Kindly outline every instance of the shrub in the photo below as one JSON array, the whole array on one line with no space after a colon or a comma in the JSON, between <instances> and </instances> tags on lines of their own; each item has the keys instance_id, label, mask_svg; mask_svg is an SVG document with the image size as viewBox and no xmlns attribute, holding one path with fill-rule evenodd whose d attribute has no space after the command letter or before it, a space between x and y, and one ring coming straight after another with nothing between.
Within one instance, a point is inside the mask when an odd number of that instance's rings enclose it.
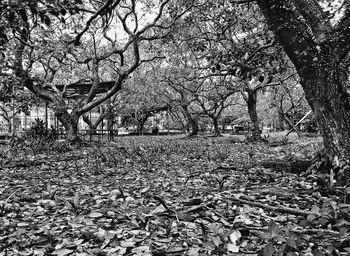
<instances>
[{"instance_id":1,"label":"shrub","mask_svg":"<svg viewBox=\"0 0 350 256\"><path fill-rule=\"evenodd\" d=\"M47 141L52 141L56 139L57 135L57 133L56 131L52 126L51 129L46 128L44 121L41 119L37 118L36 120L35 118L35 123L29 130L25 132L24 137L25 140L30 140L44 139Z\"/></svg>"},{"instance_id":2,"label":"shrub","mask_svg":"<svg viewBox=\"0 0 350 256\"><path fill-rule=\"evenodd\" d=\"M60 142L56 141L57 135L56 130L52 127L49 129L46 128L43 120L39 119L35 119L35 123L29 130L24 133L22 137L13 137L11 140L11 145L12 149L29 150L35 155L41 153L50 153L57 152L61 153L69 151L73 149L71 145L67 142Z\"/></svg>"},{"instance_id":3,"label":"shrub","mask_svg":"<svg viewBox=\"0 0 350 256\"><path fill-rule=\"evenodd\" d=\"M159 134L159 130L158 126L154 126L153 128L152 126L152 135L158 135Z\"/></svg>"}]
</instances>

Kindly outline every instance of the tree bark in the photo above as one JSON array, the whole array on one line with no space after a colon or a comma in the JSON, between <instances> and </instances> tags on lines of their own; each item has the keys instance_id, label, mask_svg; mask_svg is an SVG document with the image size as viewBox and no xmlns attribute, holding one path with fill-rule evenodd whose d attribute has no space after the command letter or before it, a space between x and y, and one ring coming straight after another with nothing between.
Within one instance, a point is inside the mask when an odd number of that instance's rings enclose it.
<instances>
[{"instance_id":1,"label":"tree bark","mask_svg":"<svg viewBox=\"0 0 350 256\"><path fill-rule=\"evenodd\" d=\"M12 127L12 123L11 120L7 120L8 124L8 133L11 134L12 134L12 129L13 131Z\"/></svg>"},{"instance_id":2,"label":"tree bark","mask_svg":"<svg viewBox=\"0 0 350 256\"><path fill-rule=\"evenodd\" d=\"M66 133L66 140L70 142L71 143L76 143L81 141L81 140L78 135L78 120L79 118L74 116L60 115L58 115L58 120L61 122L65 129Z\"/></svg>"},{"instance_id":3,"label":"tree bark","mask_svg":"<svg viewBox=\"0 0 350 256\"><path fill-rule=\"evenodd\" d=\"M324 146L330 156L336 157L340 160L349 161L350 157L350 108L349 95L346 90L348 79L348 69L350 45L350 13L349 4L345 5L347 9L336 26L332 26L329 20L317 1L305 0L292 1L282 0L258 0L257 3L266 19L269 26L276 36L279 42L294 65L300 77L300 82L305 92L305 96L313 111L318 122L323 139ZM349 172L346 178L350 178Z\"/></svg>"},{"instance_id":4,"label":"tree bark","mask_svg":"<svg viewBox=\"0 0 350 256\"><path fill-rule=\"evenodd\" d=\"M184 114L187 120L188 120L189 128L191 128L191 130L189 136L193 136L198 135L199 129L198 121L197 121L195 117L194 119L188 109L188 106L182 106Z\"/></svg>"},{"instance_id":5,"label":"tree bark","mask_svg":"<svg viewBox=\"0 0 350 256\"><path fill-rule=\"evenodd\" d=\"M214 116L211 117L212 119L214 130L214 136L220 136L221 132L219 127L218 118Z\"/></svg>"},{"instance_id":6,"label":"tree bark","mask_svg":"<svg viewBox=\"0 0 350 256\"><path fill-rule=\"evenodd\" d=\"M101 123L97 121L98 122L92 123L89 116L87 115L83 115L82 117L84 122L89 126L90 132L89 130L90 134L94 134L98 133L96 132L97 126Z\"/></svg>"},{"instance_id":7,"label":"tree bark","mask_svg":"<svg viewBox=\"0 0 350 256\"><path fill-rule=\"evenodd\" d=\"M280 108L278 107L276 108L278 117L277 116L276 129L279 130L284 131L286 129L285 126L285 122L284 115Z\"/></svg>"},{"instance_id":8,"label":"tree bark","mask_svg":"<svg viewBox=\"0 0 350 256\"><path fill-rule=\"evenodd\" d=\"M257 141L261 139L261 133L258 120L257 109L257 91L255 90L249 90L248 88L247 93L247 104L249 116L252 123L252 135L251 140L253 141Z\"/></svg>"},{"instance_id":9,"label":"tree bark","mask_svg":"<svg viewBox=\"0 0 350 256\"><path fill-rule=\"evenodd\" d=\"M337 156L341 159L350 159L350 109L349 96L345 90L346 80L343 72L339 66L329 67L328 61L324 64L320 64L320 66L313 75L313 79L305 78L303 79L302 84L307 98L313 110L322 134L325 147L333 156Z\"/></svg>"},{"instance_id":10,"label":"tree bark","mask_svg":"<svg viewBox=\"0 0 350 256\"><path fill-rule=\"evenodd\" d=\"M139 135L143 135L144 125L146 121L147 120L141 119L139 119L138 122L138 128L137 132Z\"/></svg>"},{"instance_id":11,"label":"tree bark","mask_svg":"<svg viewBox=\"0 0 350 256\"><path fill-rule=\"evenodd\" d=\"M290 131L285 135L287 136L293 131L295 131L300 139L302 136L302 134L298 127L295 126L293 121L291 120L286 116L284 116L284 120L289 124L290 128Z\"/></svg>"},{"instance_id":12,"label":"tree bark","mask_svg":"<svg viewBox=\"0 0 350 256\"><path fill-rule=\"evenodd\" d=\"M199 130L199 126L198 123L195 119L191 117L191 120L190 118L189 122L191 129L189 136L192 137L190 136L194 136L198 135Z\"/></svg>"},{"instance_id":13,"label":"tree bark","mask_svg":"<svg viewBox=\"0 0 350 256\"><path fill-rule=\"evenodd\" d=\"M68 113L67 108L65 105L64 101L59 101L61 102L55 102L54 106L53 107L54 113L56 114L57 118L61 123L64 127L66 132L67 137L66 140L73 144L77 143L81 141L78 134L78 129L79 115L77 115L74 111L70 114Z\"/></svg>"},{"instance_id":14,"label":"tree bark","mask_svg":"<svg viewBox=\"0 0 350 256\"><path fill-rule=\"evenodd\" d=\"M114 118L114 114L112 110L110 109L108 114L107 123L107 129L109 132L109 139L110 141L114 141L114 135L115 137L114 131L114 127L113 127L115 122Z\"/></svg>"}]
</instances>

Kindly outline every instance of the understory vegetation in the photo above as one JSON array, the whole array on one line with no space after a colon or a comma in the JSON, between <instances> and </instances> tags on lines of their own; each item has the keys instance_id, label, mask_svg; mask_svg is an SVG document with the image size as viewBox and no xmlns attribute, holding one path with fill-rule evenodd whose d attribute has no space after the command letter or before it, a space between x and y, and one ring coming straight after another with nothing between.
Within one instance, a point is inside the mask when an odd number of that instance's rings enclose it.
<instances>
[{"instance_id":1,"label":"understory vegetation","mask_svg":"<svg viewBox=\"0 0 350 256\"><path fill-rule=\"evenodd\" d=\"M312 169L307 169L322 143L320 137L296 139L271 136L268 143L247 143L239 136L183 138L179 136L118 137L116 141L106 146L95 144L56 154L52 151L34 155L32 151L2 147L1 152L0 221L0 255L199 255L232 255L236 254L277 255L346 255L350 248L348 232L350 207L347 190L329 184L330 178L327 173L314 173Z\"/></svg>"}]
</instances>

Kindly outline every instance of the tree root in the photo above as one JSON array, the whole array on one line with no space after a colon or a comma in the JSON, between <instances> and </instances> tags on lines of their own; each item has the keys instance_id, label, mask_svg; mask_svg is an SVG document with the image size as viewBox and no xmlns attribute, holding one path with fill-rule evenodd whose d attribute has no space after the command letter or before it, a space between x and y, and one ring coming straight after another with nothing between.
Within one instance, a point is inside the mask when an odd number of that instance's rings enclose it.
<instances>
[{"instance_id":1,"label":"tree root","mask_svg":"<svg viewBox=\"0 0 350 256\"><path fill-rule=\"evenodd\" d=\"M246 204L257 207L267 210L271 211L276 212L291 214L299 216L303 216L314 215L319 216L320 214L313 212L305 210L301 210L293 208L280 206L279 207L275 207L265 204L257 202L253 202L248 200L237 198L233 198L229 200L243 204Z\"/></svg>"}]
</instances>

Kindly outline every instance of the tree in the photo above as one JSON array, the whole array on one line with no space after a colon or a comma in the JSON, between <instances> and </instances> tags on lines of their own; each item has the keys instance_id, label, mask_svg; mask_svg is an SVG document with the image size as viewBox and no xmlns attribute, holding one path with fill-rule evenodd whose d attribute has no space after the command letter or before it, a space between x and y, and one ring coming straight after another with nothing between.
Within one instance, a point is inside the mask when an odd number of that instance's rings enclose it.
<instances>
[{"instance_id":1,"label":"tree","mask_svg":"<svg viewBox=\"0 0 350 256\"><path fill-rule=\"evenodd\" d=\"M198 134L199 130L199 119L202 113L201 108L196 104L198 96L198 92L201 86L194 82L191 82L184 80L184 77L176 75L175 74L175 78L167 77L161 83L166 86L161 92L169 101L174 111L180 109L183 117L187 122L185 126L190 133L189 136L194 136ZM175 113L174 116L178 116Z\"/></svg>"},{"instance_id":2,"label":"tree","mask_svg":"<svg viewBox=\"0 0 350 256\"><path fill-rule=\"evenodd\" d=\"M29 109L34 102L38 100L33 98L30 92L26 91L19 87L19 83L8 77L4 78L1 82L0 93L0 116L7 122L8 132L14 135L16 130L15 123L16 118L21 112L26 113L30 110Z\"/></svg>"},{"instance_id":3,"label":"tree","mask_svg":"<svg viewBox=\"0 0 350 256\"><path fill-rule=\"evenodd\" d=\"M107 122L112 122L114 121L112 117L114 112L113 105L107 102L106 104L102 104L98 106L94 109L91 111L94 111L98 113L99 114L97 118L94 122L92 121L89 114L85 114L81 117L83 117L83 121L89 126L90 132L92 134L96 134L96 130L99 125L107 118ZM112 124L109 124L107 128L112 127Z\"/></svg>"},{"instance_id":4,"label":"tree","mask_svg":"<svg viewBox=\"0 0 350 256\"><path fill-rule=\"evenodd\" d=\"M271 78L267 76L268 77L262 78L259 79L261 80L258 80L254 78L250 81L244 84L241 91L243 98L247 105L248 112L252 126L251 128L252 132L251 136L251 140L256 141L260 139L261 137L261 131L258 117L257 108L257 98L258 92L263 90L268 87L272 86L276 86L279 84L275 83L269 83L269 82Z\"/></svg>"},{"instance_id":5,"label":"tree","mask_svg":"<svg viewBox=\"0 0 350 256\"><path fill-rule=\"evenodd\" d=\"M350 1L339 1L336 11L328 10L323 7L326 1L308 0L289 1L285 0L257 0L257 3L266 19L266 21L295 67L300 77L300 82L305 92L305 96L317 119L323 139L324 145L329 154L341 161L350 159L350 107L349 94L347 90L349 73L350 29Z\"/></svg>"},{"instance_id":6,"label":"tree","mask_svg":"<svg viewBox=\"0 0 350 256\"><path fill-rule=\"evenodd\" d=\"M297 133L299 137L301 134L295 125L310 109L306 101L304 93L299 82L299 78L297 74L293 74L286 80L280 82L280 86L275 87L272 91L271 103L271 107L274 107L276 110L278 115L279 127L284 129L284 123L288 124L288 126L293 128Z\"/></svg>"},{"instance_id":7,"label":"tree","mask_svg":"<svg viewBox=\"0 0 350 256\"><path fill-rule=\"evenodd\" d=\"M214 136L218 136L221 134L219 126L219 120L224 110L234 103L234 99L232 95L239 91L238 89L234 89L231 85L232 83L231 78L221 77L209 77L205 83L203 83L204 88L202 88L201 94L196 97L196 100L202 109L203 113L209 117L212 121L214 129Z\"/></svg>"},{"instance_id":8,"label":"tree","mask_svg":"<svg viewBox=\"0 0 350 256\"><path fill-rule=\"evenodd\" d=\"M165 36L175 21L191 8L190 6L178 9L176 14L170 17L171 5L171 0L164 0L158 4L142 1L131 1L109 0L104 2L96 1L84 2L78 0L69 4L64 1L46 1L36 3L32 1L15 1L16 5L6 1L1 3L6 10L1 17L0 36L3 47L2 51L6 65L2 66L1 76L14 76L27 88L37 96L52 103L52 107L58 119L66 129L68 141L77 141L78 120L80 116L112 97L121 89L122 85L129 77L142 63L150 61L157 57L157 53L148 53L147 58L142 58L143 52L149 41L156 40ZM111 72L102 72L107 65ZM75 88L81 88L75 93ZM66 98L70 99L69 105Z\"/></svg>"},{"instance_id":9,"label":"tree","mask_svg":"<svg viewBox=\"0 0 350 256\"><path fill-rule=\"evenodd\" d=\"M166 102L171 106L170 111L174 119L177 119L182 124L183 124L182 120L185 120L184 128L189 132L189 136L194 136L198 134L199 130L199 120L203 112L197 101L199 95L201 95L203 85L208 77L205 76L207 70L200 71L196 70L197 65L196 60L196 56L188 49L186 45L181 45L176 38L178 35L175 30L171 35L171 40L167 39L162 45L162 48L165 53L165 56L171 56L170 58L162 59L157 62L153 63L152 74L153 74L152 78L154 82L154 92L160 96Z\"/></svg>"},{"instance_id":10,"label":"tree","mask_svg":"<svg viewBox=\"0 0 350 256\"><path fill-rule=\"evenodd\" d=\"M261 17L256 6L236 5L235 1L221 0L219 1L206 1L195 7L191 14L186 17L186 24L182 25L187 29L180 32L176 40L184 43L188 45L186 50L191 52L196 55L196 68L201 71L210 69L214 76L233 77L234 87L240 87L244 99L247 105L248 113L251 119L252 140L260 140L261 130L259 126L257 110L258 93L264 90L268 87L276 86L279 84L274 77L285 68L284 65L287 59L281 48L277 47L272 33L267 31L267 26L260 22Z\"/></svg>"},{"instance_id":11,"label":"tree","mask_svg":"<svg viewBox=\"0 0 350 256\"><path fill-rule=\"evenodd\" d=\"M161 96L157 91L157 82L150 73L152 72L152 63L147 63L136 70L129 79L128 83L126 83L118 96L119 99L116 105L116 112L122 119L122 124L135 124L137 127L136 133L142 136L145 124L150 116L151 117L161 112L169 110L169 105L167 99Z\"/></svg>"}]
</instances>

